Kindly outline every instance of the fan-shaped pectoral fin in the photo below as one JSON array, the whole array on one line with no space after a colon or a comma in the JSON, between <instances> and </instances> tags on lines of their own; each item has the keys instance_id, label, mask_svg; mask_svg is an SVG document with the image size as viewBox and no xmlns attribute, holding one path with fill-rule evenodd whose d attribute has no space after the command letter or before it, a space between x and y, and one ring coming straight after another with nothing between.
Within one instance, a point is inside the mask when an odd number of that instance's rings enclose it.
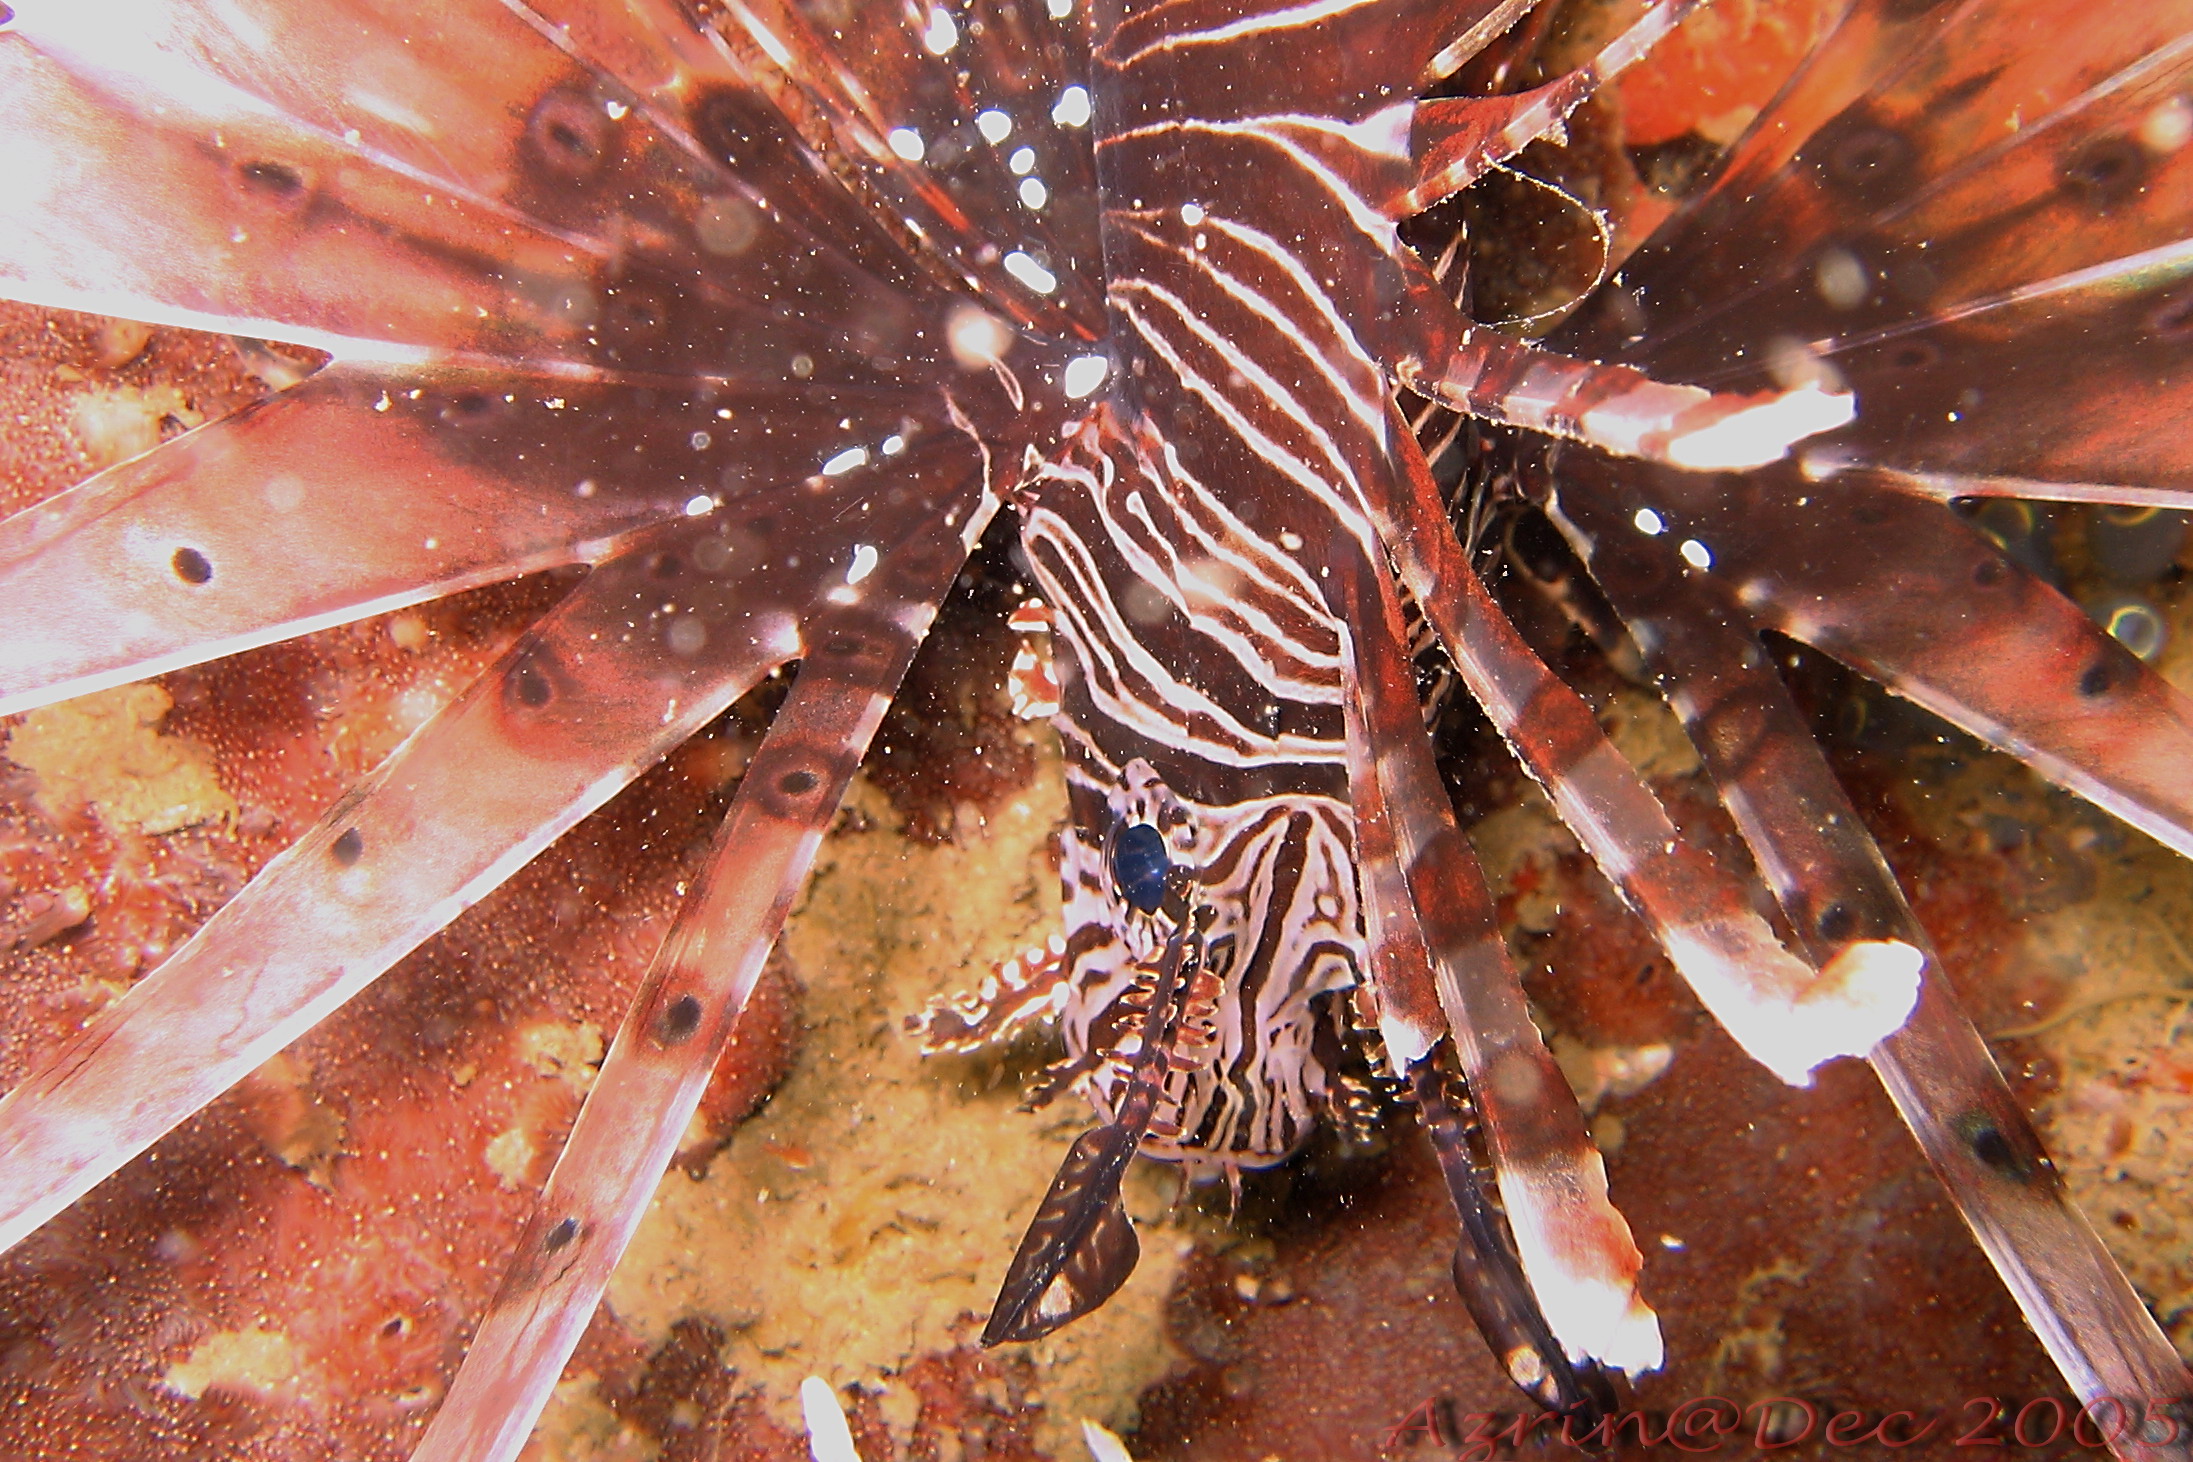
<instances>
[{"instance_id":1,"label":"fan-shaped pectoral fin","mask_svg":"<svg viewBox=\"0 0 2193 1462\"><path fill-rule=\"evenodd\" d=\"M745 774L699 885L685 903L641 987L518 1243L512 1265L415 1457L490 1462L514 1457L523 1446L682 1139L847 787L934 612L964 560L965 543L956 532L935 523L886 554L864 582L872 590L865 607L830 607L802 626L804 651L793 687Z\"/></svg>"},{"instance_id":2,"label":"fan-shaped pectoral fin","mask_svg":"<svg viewBox=\"0 0 2193 1462\"><path fill-rule=\"evenodd\" d=\"M1896 941L1922 951L1931 970L1910 1019L1868 1057L1946 1189L2076 1393L2089 1405L2129 1395L2184 1397L2188 1384L2175 1351L2069 1196L2027 1118L1939 972L1939 962L1876 847L1743 614L1713 583L1691 574L1660 538L1639 543L1609 484L1627 469L1616 463L1572 463L1563 486L1587 487L1556 500L1556 519L1637 637L1783 910L1816 959L1827 961L1862 941ZM1616 534L1623 538L1618 554L1594 551Z\"/></svg>"},{"instance_id":3,"label":"fan-shaped pectoral fin","mask_svg":"<svg viewBox=\"0 0 2193 1462\"><path fill-rule=\"evenodd\" d=\"M2034 577L1970 527L1871 473L1854 471L1814 484L1785 469L1733 483L1645 472L1627 475L1624 503L1660 514L1671 536L1697 542L1754 621L1832 655L2166 844L2193 857L2193 701L2161 678L2061 593ZM1761 526L1770 503L1775 526Z\"/></svg>"},{"instance_id":4,"label":"fan-shaped pectoral fin","mask_svg":"<svg viewBox=\"0 0 2193 1462\"><path fill-rule=\"evenodd\" d=\"M10 606L10 631L0 639L0 713L17 711L551 566L606 556L618 535L683 514L699 488L714 488L722 457L744 444L726 440L704 458L689 443L697 427L732 436L707 402L655 390L644 426L607 427L632 420L626 386L569 380L546 392L511 392L506 378L473 369L402 370L338 364L269 401L176 439L0 522L0 594ZM770 412L773 450L790 423Z\"/></svg>"},{"instance_id":5,"label":"fan-shaped pectoral fin","mask_svg":"<svg viewBox=\"0 0 2193 1462\"><path fill-rule=\"evenodd\" d=\"M863 551L805 487L791 490L767 533L730 545L709 518L688 518L636 535L452 704L444 708L163 964L0 1100L0 1248L12 1245L362 989L802 648L802 614L852 593ZM974 521L974 490L949 517ZM855 498L866 485L846 478L830 490ZM945 465L962 477L972 470L963 451Z\"/></svg>"},{"instance_id":6,"label":"fan-shaped pectoral fin","mask_svg":"<svg viewBox=\"0 0 2193 1462\"><path fill-rule=\"evenodd\" d=\"M1642 777L1613 746L1586 703L1532 654L1477 577L1450 528L1436 487L1397 414L1393 426L1397 489L1390 501L1367 505L1407 587L1416 596L1472 693L1599 867L1641 916L1699 998L1746 1051L1789 1083L1806 1084L1814 1067L1837 1055L1862 1055L1901 1024L1917 998L1918 953L1865 944L1818 971L1783 948L1735 875L1684 842Z\"/></svg>"},{"instance_id":7,"label":"fan-shaped pectoral fin","mask_svg":"<svg viewBox=\"0 0 2193 1462\"><path fill-rule=\"evenodd\" d=\"M1642 1261L1626 1222L1608 1198L1603 1162L1585 1132L1582 1113L1535 1025L1501 936L1492 900L1439 778L1400 638L1400 612L1386 567L1366 562L1352 541L1340 540L1331 580L1335 611L1350 630L1345 659L1350 788L1371 951L1370 991L1394 1072L1410 1080L1463 1228L1455 1276L1473 1316L1517 1386L1551 1409L1588 1415L1607 1398L1602 1365L1634 1374L1658 1367L1663 1353L1657 1319L1636 1291ZM1448 1035L1482 1125L1492 1173L1481 1170L1443 1072Z\"/></svg>"}]
</instances>

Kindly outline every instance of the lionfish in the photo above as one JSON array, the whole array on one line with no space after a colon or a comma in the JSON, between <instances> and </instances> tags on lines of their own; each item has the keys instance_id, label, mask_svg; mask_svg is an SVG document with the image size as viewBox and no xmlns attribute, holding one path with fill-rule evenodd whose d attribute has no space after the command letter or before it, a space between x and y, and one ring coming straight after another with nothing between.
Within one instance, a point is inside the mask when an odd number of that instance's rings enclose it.
<instances>
[{"instance_id":1,"label":"lionfish","mask_svg":"<svg viewBox=\"0 0 2193 1462\"><path fill-rule=\"evenodd\" d=\"M1063 941L921 1022L933 1047L967 1047L1049 1017L1067 1045L1053 1080L1095 1107L1010 1265L985 1340L1039 1336L1104 1302L1137 1258L1118 1184L1137 1152L1229 1174L1286 1160L1343 1099L1336 1051L1359 1041L1434 1144L1461 1221L1457 1279L1510 1376L1547 1406L1594 1415L1663 1353L1636 1246L1524 995L1435 757L1417 671L1430 658L1482 711L1704 1005L1753 1059L1792 1084L1838 1056L1868 1061L2077 1397L2159 1403L2113 1441L2124 1455L2185 1456L2182 1363L2073 1205L1759 640L1769 629L1855 668L2182 852L2193 853L2193 706L1949 505L1998 497L2184 508L2193 302L2193 8L2179 0L2068 17L2058 0L1855 0L1699 190L1553 335L1529 342L1470 319L1454 279L1402 229L1544 137L1691 8L1662 0L1586 64L1516 92L1458 86L1532 0L903 0L898 6L704 0L96 4L15 0L0 36L0 295L313 347L330 363L260 406L184 434L0 525L0 709L15 712L557 564L589 566L562 602L196 933L0 1100L0 1242L14 1245L299 1036L775 671L798 669L416 1455L508 1458L521 1447L673 1153L883 711L974 545L1006 513L1052 622L1072 796ZM1759 876L1697 848L1490 593L1417 430L1431 407L1510 429L1501 488L1550 523L1690 733Z\"/></svg>"}]
</instances>

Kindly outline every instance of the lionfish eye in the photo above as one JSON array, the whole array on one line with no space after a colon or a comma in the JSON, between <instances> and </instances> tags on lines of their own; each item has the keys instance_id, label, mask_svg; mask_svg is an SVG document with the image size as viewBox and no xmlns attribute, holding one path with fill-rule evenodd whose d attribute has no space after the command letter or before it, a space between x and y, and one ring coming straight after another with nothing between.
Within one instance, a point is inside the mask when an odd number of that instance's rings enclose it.
<instances>
[{"instance_id":1,"label":"lionfish eye","mask_svg":"<svg viewBox=\"0 0 2193 1462\"><path fill-rule=\"evenodd\" d=\"M1112 872L1118 892L1129 904L1145 913L1155 913L1163 901L1167 876L1172 866L1164 837L1154 825L1137 823L1123 828L1115 839L1111 854Z\"/></svg>"}]
</instances>

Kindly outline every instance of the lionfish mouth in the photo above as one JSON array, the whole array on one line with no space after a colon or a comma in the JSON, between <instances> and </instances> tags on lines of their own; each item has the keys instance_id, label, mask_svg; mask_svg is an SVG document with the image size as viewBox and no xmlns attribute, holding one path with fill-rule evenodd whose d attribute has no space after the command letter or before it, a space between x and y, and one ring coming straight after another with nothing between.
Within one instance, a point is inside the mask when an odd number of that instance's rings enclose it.
<instances>
[{"instance_id":1,"label":"lionfish mouth","mask_svg":"<svg viewBox=\"0 0 2193 1462\"><path fill-rule=\"evenodd\" d=\"M1372 1453L1418 1436L1479 1447L1487 1414L1670 1442L1681 1423L1793 1446L1839 1406L1887 1445L1887 1413L2146 1458L2193 1457L2193 1384L2071 1192L2103 1192L2114 1230L2170 1226L2171 1133L2183 1059L2052 1047L2101 1077L2049 1100L2115 1178L2063 1177L1983 1039L2089 1024L2183 982L2091 975L2120 945L2083 896L2137 885L2151 946L2176 950L2193 842L2193 719L2164 614L2193 491L2193 3L2085 11L2056 0L1803 0L1723 14L1498 0L463 1L410 13L376 0L24 0L0 7L0 292L19 376L0 564L8 984L0 1049L0 1435L9 1454L516 1457L547 1412L543 1448L893 1455ZM1857 1378L1802 1296L1859 1250L1912 1289L1954 1273L1998 1333L2014 1305L2046 1353L1873 1333ZM1244 1245L1193 1212L1128 1282L1167 1195L1139 1154L1230 1177L1248 1211L1334 1183L1325 1132L1390 1150L1378 1180ZM993 1090L1036 1025L1067 1047L1044 1087L1095 1107L1038 1140ZM1787 1203L1678 1177L1738 1128L1774 1143ZM1059 742L1014 725L999 680L1012 626L1056 643L1014 675ZM1994 917L2019 917L2071 990L1972 980L2016 968ZM1584 224L1591 258L1534 249L1523 197ZM2184 1267L2143 1254L2135 1277L2180 1321ZM2025 769L2085 801L2041 832ZM978 956L991 977L916 1011ZM1240 1172L1313 1153L1244 1198Z\"/></svg>"}]
</instances>

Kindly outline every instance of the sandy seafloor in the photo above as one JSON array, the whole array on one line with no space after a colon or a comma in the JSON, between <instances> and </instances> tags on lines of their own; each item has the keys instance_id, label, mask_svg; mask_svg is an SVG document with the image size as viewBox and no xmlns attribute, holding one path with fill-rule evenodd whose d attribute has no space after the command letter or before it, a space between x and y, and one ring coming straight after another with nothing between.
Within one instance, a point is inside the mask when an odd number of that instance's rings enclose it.
<instances>
[{"instance_id":1,"label":"sandy seafloor","mask_svg":"<svg viewBox=\"0 0 2193 1462\"><path fill-rule=\"evenodd\" d=\"M1036 781L987 818L963 817L960 841L928 847L907 842L886 799L858 782L782 943L806 989L804 1041L790 1075L697 1180L674 1170L612 1281L606 1303L652 1348L682 1319L701 1316L727 1333L721 1360L767 1397L786 1427L798 1428L797 1386L808 1374L873 1395L896 1431L910 1432L919 1401L897 1379L912 1359L972 1342L1023 1230L1073 1136L1093 1121L1084 1102L1066 1098L1037 1113L1019 1109L1027 1059L1008 1068L1007 1055L924 1058L902 1022L933 997L980 983L981 971L1047 938L1058 925L1058 886L1046 846L1064 807L1055 745L1047 744ZM1171 1169L1144 1162L1131 1169L1126 1199L1143 1232L1143 1260L1123 1290L1091 1317L1027 1349L1041 1381L1019 1399L1045 1408L1037 1445L1054 1457L1076 1456L1082 1418L1122 1432L1134 1427L1137 1395L1173 1364L1162 1312L1186 1232L1166 1220L1179 1186ZM617 1455L614 1424L577 1377L567 1381L546 1423L545 1455Z\"/></svg>"}]
</instances>

